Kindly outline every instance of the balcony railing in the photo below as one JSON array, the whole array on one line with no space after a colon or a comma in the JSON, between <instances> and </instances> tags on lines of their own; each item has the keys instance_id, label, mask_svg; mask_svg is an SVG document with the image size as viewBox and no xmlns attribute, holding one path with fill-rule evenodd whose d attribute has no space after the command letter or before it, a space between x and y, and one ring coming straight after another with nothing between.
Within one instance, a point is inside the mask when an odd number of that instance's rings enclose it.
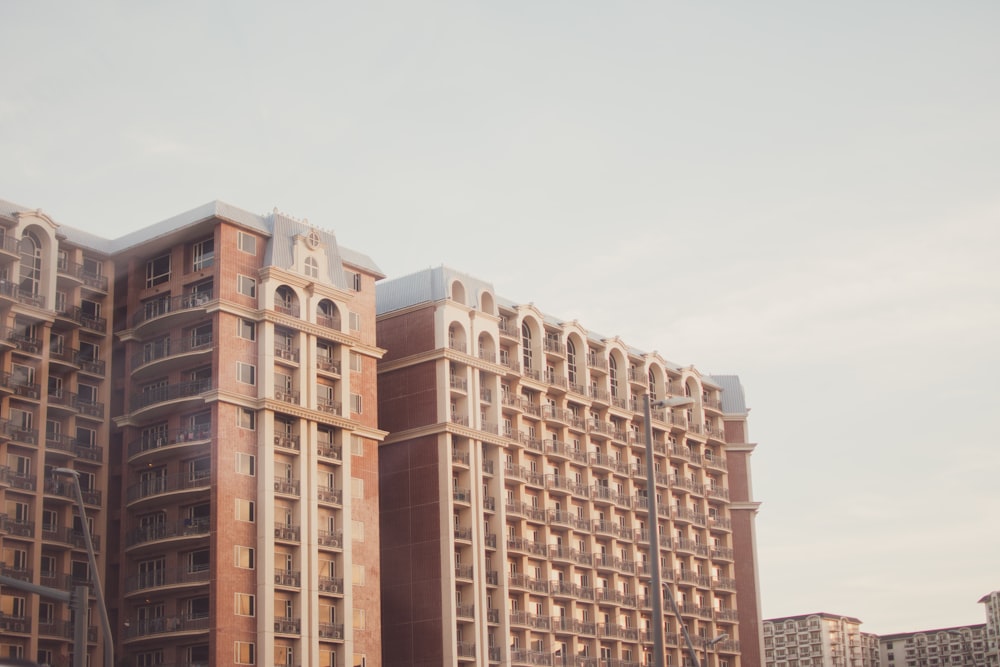
<instances>
[{"instance_id":1,"label":"balcony railing","mask_svg":"<svg viewBox=\"0 0 1000 667\"><path fill-rule=\"evenodd\" d=\"M131 404L133 411L158 403L196 396L212 389L212 379L202 379L200 380L193 380L175 384L158 386L133 394Z\"/></svg>"},{"instance_id":2,"label":"balcony railing","mask_svg":"<svg viewBox=\"0 0 1000 667\"><path fill-rule=\"evenodd\" d=\"M127 577L125 581L125 592L134 592L156 588L174 586L192 583L196 584L207 583L211 578L211 571L208 567L194 570L182 569L170 572L161 570Z\"/></svg>"},{"instance_id":3,"label":"balcony railing","mask_svg":"<svg viewBox=\"0 0 1000 667\"><path fill-rule=\"evenodd\" d=\"M145 636L172 633L185 633L207 631L210 626L210 617L206 615L180 615L169 617L131 621L125 628L125 635L128 639Z\"/></svg>"},{"instance_id":4,"label":"balcony railing","mask_svg":"<svg viewBox=\"0 0 1000 667\"><path fill-rule=\"evenodd\" d=\"M163 297L144 302L141 310L134 314L131 321L132 326L135 327L153 319L171 313L203 307L213 298L212 291L198 291L200 292L168 297Z\"/></svg>"},{"instance_id":5,"label":"balcony railing","mask_svg":"<svg viewBox=\"0 0 1000 667\"><path fill-rule=\"evenodd\" d=\"M204 536L210 532L211 524L208 519L184 519L186 520L136 528L126 534L126 546L132 546L160 540L175 538Z\"/></svg>"},{"instance_id":6,"label":"balcony railing","mask_svg":"<svg viewBox=\"0 0 1000 667\"><path fill-rule=\"evenodd\" d=\"M129 487L127 491L127 501L132 502L140 499L179 491L209 487L211 483L211 477L207 474L193 474L189 472L164 475L143 480Z\"/></svg>"},{"instance_id":7,"label":"balcony railing","mask_svg":"<svg viewBox=\"0 0 1000 667\"><path fill-rule=\"evenodd\" d=\"M213 333L207 333L202 335L163 340L145 344L142 350L132 357L130 367L134 370L149 363L162 359L191 352L210 349L213 341Z\"/></svg>"}]
</instances>

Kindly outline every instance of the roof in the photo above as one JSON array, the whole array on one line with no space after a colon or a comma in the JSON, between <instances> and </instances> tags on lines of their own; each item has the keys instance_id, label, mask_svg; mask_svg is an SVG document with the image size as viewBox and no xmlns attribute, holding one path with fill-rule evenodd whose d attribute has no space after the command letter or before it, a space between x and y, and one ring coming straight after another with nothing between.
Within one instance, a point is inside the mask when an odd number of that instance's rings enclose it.
<instances>
[{"instance_id":1,"label":"roof","mask_svg":"<svg viewBox=\"0 0 1000 667\"><path fill-rule=\"evenodd\" d=\"M712 375L707 377L722 389L721 404L723 413L728 414L747 414L747 409L745 399L744 391L738 376L734 375Z\"/></svg>"},{"instance_id":2,"label":"roof","mask_svg":"<svg viewBox=\"0 0 1000 667\"><path fill-rule=\"evenodd\" d=\"M769 622L773 624L789 621L808 620L809 618L818 617L825 619L838 620L846 620L851 622L862 623L859 618L839 614L835 614L827 612L817 612L815 613L803 614L797 615L764 619L763 622L767 623Z\"/></svg>"},{"instance_id":3,"label":"roof","mask_svg":"<svg viewBox=\"0 0 1000 667\"><path fill-rule=\"evenodd\" d=\"M344 278L340 271L333 271L333 266L341 267L341 261L369 271L379 277L385 275L368 255L341 247L337 244L334 233L310 225L304 220L300 221L275 210L270 214L259 215L219 200L205 204L113 239L106 239L68 225L59 224L59 232L71 243L109 255L118 254L214 218L229 221L273 238L275 247L270 249L281 266L291 266L291 240L298 234L314 230L320 235L331 259L331 282L339 287L344 287ZM0 215L13 218L15 214L29 212L33 210L0 199Z\"/></svg>"}]
</instances>

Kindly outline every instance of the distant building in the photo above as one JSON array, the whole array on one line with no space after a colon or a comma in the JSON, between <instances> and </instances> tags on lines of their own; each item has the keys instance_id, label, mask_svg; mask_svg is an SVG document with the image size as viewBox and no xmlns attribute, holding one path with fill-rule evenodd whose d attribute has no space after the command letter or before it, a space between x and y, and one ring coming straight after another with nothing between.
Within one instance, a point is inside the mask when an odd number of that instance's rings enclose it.
<instances>
[{"instance_id":1,"label":"distant building","mask_svg":"<svg viewBox=\"0 0 1000 667\"><path fill-rule=\"evenodd\" d=\"M761 647L753 526L757 505L751 496L749 457L755 446L747 441L744 394L736 376L709 376L588 330L579 323L559 320L528 304L516 304L498 297L489 283L443 267L378 283L378 346L388 351L379 366L379 428L391 433L380 447L383 623L383 666L495 665L514 666L634 667L651 664L652 619L650 580L643 396L674 399L672 406L652 410L661 570L700 653L717 636L710 659L713 667L758 666ZM679 626L665 604L667 664L679 666L686 660Z\"/></svg>"},{"instance_id":2,"label":"distant building","mask_svg":"<svg viewBox=\"0 0 1000 667\"><path fill-rule=\"evenodd\" d=\"M986 664L986 624L978 624L880 636L880 649L881 667L943 667L947 666L980 667Z\"/></svg>"},{"instance_id":3,"label":"distant building","mask_svg":"<svg viewBox=\"0 0 1000 667\"><path fill-rule=\"evenodd\" d=\"M875 667L879 665L878 654L878 636L860 631L861 621L856 618L820 612L812 614L766 619L763 623L765 662L766 667Z\"/></svg>"},{"instance_id":4,"label":"distant building","mask_svg":"<svg viewBox=\"0 0 1000 667\"><path fill-rule=\"evenodd\" d=\"M1000 591L994 591L980 598L979 602L985 605L986 624L986 667L1000 667Z\"/></svg>"}]
</instances>

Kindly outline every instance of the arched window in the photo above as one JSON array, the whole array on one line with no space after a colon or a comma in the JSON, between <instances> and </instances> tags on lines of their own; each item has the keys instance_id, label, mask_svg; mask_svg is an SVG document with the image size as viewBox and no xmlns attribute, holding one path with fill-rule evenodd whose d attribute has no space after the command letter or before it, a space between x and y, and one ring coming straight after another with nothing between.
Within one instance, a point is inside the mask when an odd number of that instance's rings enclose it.
<instances>
[{"instance_id":1,"label":"arched window","mask_svg":"<svg viewBox=\"0 0 1000 667\"><path fill-rule=\"evenodd\" d=\"M527 322L522 322L522 357L525 374L532 370L532 337L531 330Z\"/></svg>"},{"instance_id":2,"label":"arched window","mask_svg":"<svg viewBox=\"0 0 1000 667\"><path fill-rule=\"evenodd\" d=\"M610 387L611 395L614 399L618 397L618 387L617 364L616 357L612 354L609 358L609 365Z\"/></svg>"},{"instance_id":3,"label":"arched window","mask_svg":"<svg viewBox=\"0 0 1000 667\"><path fill-rule=\"evenodd\" d=\"M317 311L317 324L333 329L339 330L341 327L340 315L336 305L328 299L324 299L318 304Z\"/></svg>"},{"instance_id":4,"label":"arched window","mask_svg":"<svg viewBox=\"0 0 1000 667\"><path fill-rule=\"evenodd\" d=\"M577 357L574 342L569 338L566 345L567 349L567 362L568 380L570 384L577 384Z\"/></svg>"},{"instance_id":5,"label":"arched window","mask_svg":"<svg viewBox=\"0 0 1000 667\"><path fill-rule=\"evenodd\" d=\"M291 316L298 316L298 309L297 296L294 290L286 285L282 285L277 288L275 295L275 310Z\"/></svg>"},{"instance_id":6,"label":"arched window","mask_svg":"<svg viewBox=\"0 0 1000 667\"><path fill-rule=\"evenodd\" d=\"M21 292L33 296L39 294L42 265L42 246L34 232L29 231L24 233L20 242L20 252L21 256L19 288Z\"/></svg>"},{"instance_id":7,"label":"arched window","mask_svg":"<svg viewBox=\"0 0 1000 667\"><path fill-rule=\"evenodd\" d=\"M651 368L648 372L648 390L649 398L650 402L654 402L657 400L654 371Z\"/></svg>"}]
</instances>

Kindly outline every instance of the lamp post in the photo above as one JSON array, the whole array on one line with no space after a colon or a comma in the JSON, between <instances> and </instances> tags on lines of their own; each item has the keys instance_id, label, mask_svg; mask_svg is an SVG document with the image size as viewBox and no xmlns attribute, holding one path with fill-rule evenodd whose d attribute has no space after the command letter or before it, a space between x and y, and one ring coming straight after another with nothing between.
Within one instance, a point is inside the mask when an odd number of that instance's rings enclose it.
<instances>
[{"instance_id":1,"label":"lamp post","mask_svg":"<svg viewBox=\"0 0 1000 667\"><path fill-rule=\"evenodd\" d=\"M704 667L710 667L709 662L709 649L715 650L715 646L719 643L729 638L728 633L724 633L705 643L704 650Z\"/></svg>"},{"instance_id":2,"label":"lamp post","mask_svg":"<svg viewBox=\"0 0 1000 667\"><path fill-rule=\"evenodd\" d=\"M687 397L678 397L670 399L662 399L652 404L648 391L643 398L645 434L645 456L647 491L647 508L649 516L649 563L651 576L653 631L653 667L664 667L665 645L664 646L662 597L665 589L679 621L680 616L673 601L672 593L666 588L661 580L659 549L659 538L658 515L655 479L653 439L651 416L651 407L673 407L689 404L694 401ZM696 667L698 667L696 654L692 653Z\"/></svg>"},{"instance_id":3,"label":"lamp post","mask_svg":"<svg viewBox=\"0 0 1000 667\"><path fill-rule=\"evenodd\" d=\"M90 532L78 471L68 468L53 468L53 474L71 478L74 489L81 522L81 526L89 559L91 576L94 581L94 586L105 640L104 653L104 667L114 667L114 644L106 605L103 591L103 587Z\"/></svg>"}]
</instances>

